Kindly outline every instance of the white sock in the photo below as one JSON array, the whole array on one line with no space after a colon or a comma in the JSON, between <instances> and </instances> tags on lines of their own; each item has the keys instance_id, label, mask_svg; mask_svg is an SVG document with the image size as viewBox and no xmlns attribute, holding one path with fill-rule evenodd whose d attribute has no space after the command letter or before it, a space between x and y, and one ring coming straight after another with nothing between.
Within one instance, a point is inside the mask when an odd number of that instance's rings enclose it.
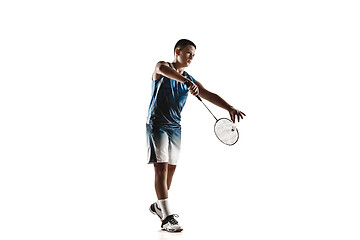
<instances>
[{"instance_id":1,"label":"white sock","mask_svg":"<svg viewBox=\"0 0 360 240\"><path fill-rule=\"evenodd\" d=\"M168 216L172 214L169 206L169 202L168 199L162 199L157 201L158 205L161 209L162 210L163 218L164 219Z\"/></svg>"}]
</instances>

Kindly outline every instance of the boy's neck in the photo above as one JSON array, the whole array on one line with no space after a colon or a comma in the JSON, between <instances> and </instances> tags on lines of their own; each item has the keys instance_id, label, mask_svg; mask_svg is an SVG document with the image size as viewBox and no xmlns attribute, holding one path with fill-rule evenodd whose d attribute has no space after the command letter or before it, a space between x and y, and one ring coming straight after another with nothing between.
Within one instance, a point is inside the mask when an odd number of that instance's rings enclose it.
<instances>
[{"instance_id":1,"label":"boy's neck","mask_svg":"<svg viewBox=\"0 0 360 240\"><path fill-rule=\"evenodd\" d=\"M183 73L185 69L185 67L180 65L182 64L180 63L175 61L173 62L172 63L172 64L175 69L175 70L181 74L183 74Z\"/></svg>"}]
</instances>

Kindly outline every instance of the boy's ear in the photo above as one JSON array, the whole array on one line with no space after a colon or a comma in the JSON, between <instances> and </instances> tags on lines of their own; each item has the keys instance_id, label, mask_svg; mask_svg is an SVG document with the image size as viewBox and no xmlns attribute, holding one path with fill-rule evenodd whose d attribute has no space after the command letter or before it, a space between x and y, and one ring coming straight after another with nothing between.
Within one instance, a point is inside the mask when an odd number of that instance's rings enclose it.
<instances>
[{"instance_id":1,"label":"boy's ear","mask_svg":"<svg viewBox=\"0 0 360 240\"><path fill-rule=\"evenodd\" d=\"M178 49L175 49L175 53L176 55L180 55L180 49L176 48Z\"/></svg>"}]
</instances>

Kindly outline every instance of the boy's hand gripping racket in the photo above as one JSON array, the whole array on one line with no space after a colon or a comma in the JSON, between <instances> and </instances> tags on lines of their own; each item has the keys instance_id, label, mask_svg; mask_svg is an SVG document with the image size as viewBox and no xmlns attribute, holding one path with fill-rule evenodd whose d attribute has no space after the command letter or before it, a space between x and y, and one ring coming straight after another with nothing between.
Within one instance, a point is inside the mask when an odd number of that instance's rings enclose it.
<instances>
[{"instance_id":1,"label":"boy's hand gripping racket","mask_svg":"<svg viewBox=\"0 0 360 240\"><path fill-rule=\"evenodd\" d=\"M235 125L230 119L224 118L217 119L215 116L205 104L202 100L197 94L196 96L200 102L201 101L203 104L212 115L215 119L216 121L214 125L214 131L217 138L223 143L230 146L235 144L238 140L239 138L239 134L237 129Z\"/></svg>"}]
</instances>

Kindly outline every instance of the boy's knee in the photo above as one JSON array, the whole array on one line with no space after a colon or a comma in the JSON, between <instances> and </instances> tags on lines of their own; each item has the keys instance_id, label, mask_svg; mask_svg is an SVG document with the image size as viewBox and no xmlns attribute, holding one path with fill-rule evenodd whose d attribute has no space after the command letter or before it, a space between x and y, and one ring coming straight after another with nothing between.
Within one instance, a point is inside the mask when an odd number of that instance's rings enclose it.
<instances>
[{"instance_id":1,"label":"boy's knee","mask_svg":"<svg viewBox=\"0 0 360 240\"><path fill-rule=\"evenodd\" d=\"M176 168L176 165L170 165L169 163L168 168L169 173L170 172L174 172Z\"/></svg>"},{"instance_id":2,"label":"boy's knee","mask_svg":"<svg viewBox=\"0 0 360 240\"><path fill-rule=\"evenodd\" d=\"M166 175L168 171L168 169L167 164L163 163L158 163L154 165L155 169L155 174L158 175Z\"/></svg>"}]
</instances>

